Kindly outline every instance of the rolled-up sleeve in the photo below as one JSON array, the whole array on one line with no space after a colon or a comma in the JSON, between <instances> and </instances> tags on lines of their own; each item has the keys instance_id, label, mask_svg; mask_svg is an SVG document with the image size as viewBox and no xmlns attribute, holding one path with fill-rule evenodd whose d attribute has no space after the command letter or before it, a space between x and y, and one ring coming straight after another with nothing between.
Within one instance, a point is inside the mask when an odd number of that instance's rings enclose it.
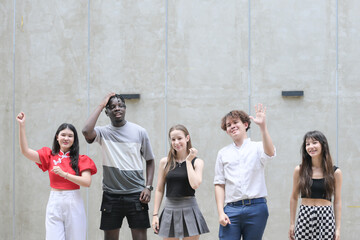
<instances>
[{"instance_id":1,"label":"rolled-up sleeve","mask_svg":"<svg viewBox=\"0 0 360 240\"><path fill-rule=\"evenodd\" d=\"M261 148L260 152L261 151L260 157L261 163L265 165L266 163L276 157L276 148L274 145L274 155L272 156L267 155L264 151L262 144L261 142L260 150Z\"/></svg>"}]
</instances>

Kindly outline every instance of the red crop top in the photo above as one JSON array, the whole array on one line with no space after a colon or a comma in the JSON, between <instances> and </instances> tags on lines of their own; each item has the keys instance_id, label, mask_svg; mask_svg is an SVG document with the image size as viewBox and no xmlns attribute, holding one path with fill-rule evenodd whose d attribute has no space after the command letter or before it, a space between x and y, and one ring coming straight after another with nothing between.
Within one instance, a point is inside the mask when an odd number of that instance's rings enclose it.
<instances>
[{"instance_id":1,"label":"red crop top","mask_svg":"<svg viewBox=\"0 0 360 240\"><path fill-rule=\"evenodd\" d=\"M70 159L69 152L64 154L61 150L57 155L52 155L52 150L47 147L43 147L38 151L41 164L36 163L44 172L48 171L49 174L50 184L51 187L56 189L71 190L79 189L80 186L58 175L51 171L54 166L58 166L65 172L75 175L76 173L72 168L70 164ZM79 173L85 170L90 170L92 176L97 172L97 168L92 159L85 155L79 155L78 165Z\"/></svg>"}]
</instances>

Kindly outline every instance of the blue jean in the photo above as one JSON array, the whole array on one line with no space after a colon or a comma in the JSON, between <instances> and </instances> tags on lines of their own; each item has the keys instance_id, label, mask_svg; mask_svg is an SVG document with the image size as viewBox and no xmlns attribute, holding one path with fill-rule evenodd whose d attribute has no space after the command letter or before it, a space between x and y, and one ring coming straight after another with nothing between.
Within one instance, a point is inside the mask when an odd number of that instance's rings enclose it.
<instances>
[{"instance_id":1,"label":"blue jean","mask_svg":"<svg viewBox=\"0 0 360 240\"><path fill-rule=\"evenodd\" d=\"M219 240L240 240L242 236L242 240L261 240L263 235L269 214L268 212L268 208L266 203L266 199L262 198L265 201L257 203L252 203L248 205L244 204L241 201L227 204L224 208L224 212L229 218L231 223L224 227L225 226L220 225L219 234Z\"/></svg>"}]
</instances>

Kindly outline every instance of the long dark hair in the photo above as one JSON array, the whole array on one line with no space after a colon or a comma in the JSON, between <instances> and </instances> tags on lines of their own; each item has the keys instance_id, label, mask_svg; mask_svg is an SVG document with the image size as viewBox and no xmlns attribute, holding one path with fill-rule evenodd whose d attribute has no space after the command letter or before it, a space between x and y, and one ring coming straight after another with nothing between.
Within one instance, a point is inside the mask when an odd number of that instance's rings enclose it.
<instances>
[{"instance_id":1,"label":"long dark hair","mask_svg":"<svg viewBox=\"0 0 360 240\"><path fill-rule=\"evenodd\" d=\"M175 159L177 155L177 151L172 147L171 140L170 141L170 148L167 159L167 163L165 169L165 177L169 171L175 168L176 164L174 163L176 162ZM191 152L190 151L190 148L192 148L192 145L190 136L188 131L186 127L180 124L179 124L172 126L169 130L168 136L170 140L170 135L172 131L177 130L179 130L183 132L185 136L189 136L189 140L186 147L187 149L187 153Z\"/></svg>"},{"instance_id":2,"label":"long dark hair","mask_svg":"<svg viewBox=\"0 0 360 240\"><path fill-rule=\"evenodd\" d=\"M60 150L60 146L57 140L58 134L63 130L68 128L69 129L73 132L74 136L74 141L71 147L70 148L70 165L72 168L76 173L76 175L79 175L78 163L79 155L79 144L78 135L75 127L71 124L67 123L64 123L60 125L55 134L52 147L52 154L54 155L58 154Z\"/></svg>"},{"instance_id":3,"label":"long dark hair","mask_svg":"<svg viewBox=\"0 0 360 240\"><path fill-rule=\"evenodd\" d=\"M300 169L299 188L302 196L309 197L311 196L312 173L312 160L311 156L307 153L306 148L306 141L309 139L317 140L321 145L321 153L322 157L321 166L323 174L324 180L325 185L326 195L325 194L326 199L331 199L334 192L335 187L335 183L333 163L329 148L328 142L324 134L319 131L310 131L305 134L303 139L303 143L301 149L302 160L302 164L300 165Z\"/></svg>"}]
</instances>

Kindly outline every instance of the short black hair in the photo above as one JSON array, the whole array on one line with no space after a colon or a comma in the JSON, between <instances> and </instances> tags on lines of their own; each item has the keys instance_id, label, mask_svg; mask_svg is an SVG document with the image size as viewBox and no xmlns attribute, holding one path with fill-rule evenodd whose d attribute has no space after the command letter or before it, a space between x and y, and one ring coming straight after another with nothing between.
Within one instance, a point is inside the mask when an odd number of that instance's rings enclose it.
<instances>
[{"instance_id":1,"label":"short black hair","mask_svg":"<svg viewBox=\"0 0 360 240\"><path fill-rule=\"evenodd\" d=\"M115 98L120 99L125 105L125 100L123 96L119 94L116 94L112 96L109 98L109 100L106 105L106 108L108 108L110 103L113 98Z\"/></svg>"}]
</instances>

